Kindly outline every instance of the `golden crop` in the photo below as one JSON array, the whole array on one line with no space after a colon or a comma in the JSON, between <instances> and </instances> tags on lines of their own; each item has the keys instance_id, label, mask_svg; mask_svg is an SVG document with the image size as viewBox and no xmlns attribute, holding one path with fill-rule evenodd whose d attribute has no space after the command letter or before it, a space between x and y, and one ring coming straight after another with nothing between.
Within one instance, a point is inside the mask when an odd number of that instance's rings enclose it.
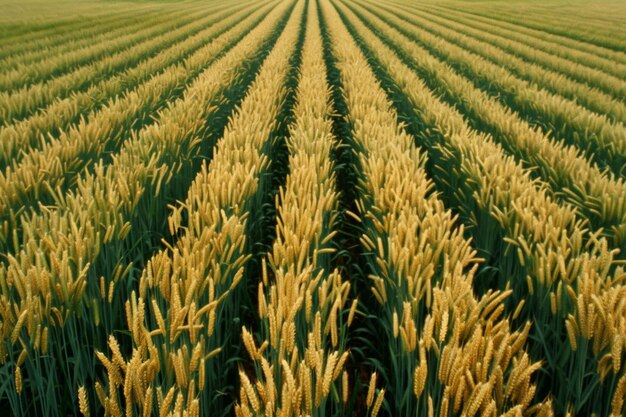
<instances>
[{"instance_id":1,"label":"golden crop","mask_svg":"<svg viewBox=\"0 0 626 417\"><path fill-rule=\"evenodd\" d=\"M0 29L0 370L0 408L15 416L338 416L626 416L626 277L623 252L626 248L626 74L626 8L616 2L517 1L295 0L168 2L131 2L4 0Z\"/></svg>"}]
</instances>

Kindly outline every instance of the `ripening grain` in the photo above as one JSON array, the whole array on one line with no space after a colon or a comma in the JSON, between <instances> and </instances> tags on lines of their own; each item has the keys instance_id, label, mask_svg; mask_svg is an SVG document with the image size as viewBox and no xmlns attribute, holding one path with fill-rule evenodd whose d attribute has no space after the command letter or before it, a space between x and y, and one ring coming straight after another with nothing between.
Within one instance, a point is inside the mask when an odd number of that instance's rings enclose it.
<instances>
[{"instance_id":1,"label":"ripening grain","mask_svg":"<svg viewBox=\"0 0 626 417\"><path fill-rule=\"evenodd\" d=\"M595 2L430 0L179 0L157 1L0 0L0 307L0 409L13 416L311 416L575 416L626 417L626 6L617 0Z\"/></svg>"}]
</instances>

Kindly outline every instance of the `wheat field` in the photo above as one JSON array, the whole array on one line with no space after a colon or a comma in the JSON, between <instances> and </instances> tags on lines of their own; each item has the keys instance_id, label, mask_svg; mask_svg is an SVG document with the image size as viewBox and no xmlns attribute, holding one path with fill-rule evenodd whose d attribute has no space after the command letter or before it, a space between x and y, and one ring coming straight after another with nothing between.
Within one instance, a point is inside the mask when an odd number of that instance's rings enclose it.
<instances>
[{"instance_id":1,"label":"wheat field","mask_svg":"<svg viewBox=\"0 0 626 417\"><path fill-rule=\"evenodd\" d=\"M616 0L240 0L230 1L0 0L0 414L8 416L237 416L289 417L407 416L626 416L626 3Z\"/></svg>"}]
</instances>

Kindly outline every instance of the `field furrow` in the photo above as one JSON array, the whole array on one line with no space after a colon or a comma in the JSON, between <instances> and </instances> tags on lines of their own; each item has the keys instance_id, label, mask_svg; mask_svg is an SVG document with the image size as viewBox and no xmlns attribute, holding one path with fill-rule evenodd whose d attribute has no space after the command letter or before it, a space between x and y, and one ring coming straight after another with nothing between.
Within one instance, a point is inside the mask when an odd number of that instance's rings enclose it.
<instances>
[{"instance_id":1,"label":"field furrow","mask_svg":"<svg viewBox=\"0 0 626 417\"><path fill-rule=\"evenodd\" d=\"M163 33L163 30L172 29L172 24L168 22L156 29L152 28L150 35L146 35L144 42L122 49L111 55L56 78L43 82L36 83L16 90L0 93L0 123L7 124L24 119L38 110L47 106L56 100L61 99L80 92L99 81L126 69L132 67L161 50L162 46L167 46L178 39L179 31Z\"/></svg>"},{"instance_id":2,"label":"field furrow","mask_svg":"<svg viewBox=\"0 0 626 417\"><path fill-rule=\"evenodd\" d=\"M471 81L457 74L443 62L439 61L399 32L386 25L368 13L363 13L376 28L379 38L383 39L405 58L405 62L417 72L431 89L464 114L469 125L492 136L507 152L511 154L536 176L548 184L558 198L577 207L581 218L589 220L594 231L604 229L604 234L611 240L612 246L621 249L626 236L624 226L626 218L626 185L623 180L607 174L589 162L576 147L566 146L521 120L516 114L473 86ZM606 145L608 149L617 149L617 144L613 142ZM626 138L626 130L622 134L614 136ZM604 199L605 195L611 195L612 199ZM615 157L606 160L619 160Z\"/></svg>"},{"instance_id":3,"label":"field furrow","mask_svg":"<svg viewBox=\"0 0 626 417\"><path fill-rule=\"evenodd\" d=\"M623 103L626 99L626 80L586 66L575 60L570 60L536 49L533 43L520 41L504 36L494 34L483 28L476 28L427 13L420 13L430 21L437 23L458 34L465 35L494 46L528 63L532 63L548 70L553 71L573 80L586 84L590 88L595 88Z\"/></svg>"},{"instance_id":4,"label":"field furrow","mask_svg":"<svg viewBox=\"0 0 626 417\"><path fill-rule=\"evenodd\" d=\"M603 168L608 166L618 175L622 174L623 162L623 149L626 131L622 123L612 122L605 117L591 112L571 101L543 90L516 78L502 68L428 33L413 29L411 25L386 12L380 12L381 17L385 18L404 34L417 41L432 54L443 60L484 90L516 111L529 122L541 126L545 132L550 131L553 136L570 144L578 146L582 150L589 153L590 157Z\"/></svg>"},{"instance_id":5,"label":"field furrow","mask_svg":"<svg viewBox=\"0 0 626 417\"><path fill-rule=\"evenodd\" d=\"M330 255L333 251L329 244L335 233L334 228L338 206L332 162L329 161L334 145L331 120L327 116L330 103L330 90L327 84L317 6L314 2L309 2L300 73L298 81L294 123L290 126L288 142L289 154L289 173L276 201L277 217L276 239L267 258L267 269L258 285L258 316L261 321L257 339L253 336L254 330L244 325L242 338L247 352L254 364L252 377L241 370L240 379L244 389L236 410L237 416L247 416L262 413L277 413L281 410L292 409L295 414L303 413L314 415L329 409L338 412L350 397L348 375L345 370L349 354L346 348L348 324L344 324L343 312L348 306L357 307L347 296L350 286L330 264ZM298 402L298 392L303 392L304 399ZM257 346L267 346L263 351ZM331 397L331 390L338 393Z\"/></svg>"},{"instance_id":6,"label":"field furrow","mask_svg":"<svg viewBox=\"0 0 626 417\"><path fill-rule=\"evenodd\" d=\"M539 66L522 60L491 44L474 39L417 16L412 17L410 21L404 21L392 13L391 18L396 26L401 28L417 40L432 53L447 61L459 71L464 73L470 78L478 77L484 87L494 95L511 102L533 121L543 122L549 126L554 125L557 130L567 130L568 126L564 121L571 118L566 117L559 121L554 120L554 113L559 114L559 107L544 109L542 105L545 100L539 99L532 105L527 104L529 95L534 94L541 94L541 90L557 95L558 99L566 98L572 101L568 107L583 111L588 109L599 114L588 114L587 119L599 119L603 115L618 123L626 122L626 105L613 97L585 84L574 81L557 72L547 70ZM592 124L608 124L607 121L596 121ZM420 27L413 27L416 23ZM582 108L577 103L586 107Z\"/></svg>"},{"instance_id":7,"label":"field furrow","mask_svg":"<svg viewBox=\"0 0 626 417\"><path fill-rule=\"evenodd\" d=\"M131 90L135 90L153 78L157 77L162 73L175 70L175 65L185 64L193 54L216 37L236 24L240 19L250 15L256 6L249 5L240 11L230 10L216 16L208 22L210 26L163 50L154 56L119 74L101 81L83 92L74 94L65 99L56 101L46 109L36 113L27 119L0 128L0 168L5 168L10 165L14 166L32 150L40 148L51 139L57 137L71 125L79 122L81 116L85 116L89 119L101 106L111 103L117 97L125 95ZM230 19L223 20L230 15Z\"/></svg>"},{"instance_id":8,"label":"field furrow","mask_svg":"<svg viewBox=\"0 0 626 417\"><path fill-rule=\"evenodd\" d=\"M263 15L262 10L245 19L238 25L217 37L187 59L184 65L178 65L171 71L164 72L98 111L91 117L65 131L57 138L24 156L18 165L7 168L5 172L0 174L0 214L5 226L1 241L6 251L15 247L15 234L20 227L20 215L32 208L38 211L45 205L55 204L57 198L62 198L65 191L73 189L83 170L89 170L97 162L109 164L117 151L124 146L129 137L158 123L162 115L161 110L171 106L172 102L182 95L190 82L218 57L240 40Z\"/></svg>"},{"instance_id":9,"label":"field furrow","mask_svg":"<svg viewBox=\"0 0 626 417\"><path fill-rule=\"evenodd\" d=\"M527 62L532 62L550 70L558 72L571 79L579 81L608 94L621 101L626 100L626 80L583 65L577 61L562 58L535 48L533 44L494 34L485 30L441 18L431 14L426 14L427 18L431 21L440 22L450 29L496 46L509 53L522 59Z\"/></svg>"},{"instance_id":10,"label":"field furrow","mask_svg":"<svg viewBox=\"0 0 626 417\"><path fill-rule=\"evenodd\" d=\"M565 46L568 50L584 52L590 55L591 59L594 55L605 61L608 67L613 63L617 65L622 65L626 64L626 54L597 46L571 38L554 34L524 26L518 23L512 23L504 19L475 12L466 10L462 15L466 18L473 18L481 21L488 22L503 28L519 32L531 37L543 40L545 42L549 42L554 44L554 49ZM441 10L451 10L446 7Z\"/></svg>"},{"instance_id":11,"label":"field furrow","mask_svg":"<svg viewBox=\"0 0 626 417\"><path fill-rule=\"evenodd\" d=\"M486 32L527 45L531 45L538 50L553 56L557 56L571 62L575 62L585 67L594 68L606 74L624 80L626 72L626 66L612 60L603 59L595 55L585 53L575 48L568 48L564 46L559 47L553 43L544 41L542 38L538 37L529 36L518 31L514 28L511 29L503 28L491 21L485 21L472 17L468 18L461 13L453 13L448 10L430 9L425 9L419 8L418 10L426 17L436 16L442 22L448 23L453 22L469 27Z\"/></svg>"},{"instance_id":12,"label":"field furrow","mask_svg":"<svg viewBox=\"0 0 626 417\"><path fill-rule=\"evenodd\" d=\"M472 9L471 13L485 14L491 17L496 17L501 20L572 39L589 44L596 47L611 50L623 56L626 51L626 35L611 31L617 28L618 22L608 22L605 18L600 22L592 22L587 19L588 10L584 11L583 16L564 17L561 12L556 15L553 12L548 14L544 13L537 13L530 10L526 10L521 14L519 10L514 11L508 10L486 11L477 11ZM577 24L582 20L586 22L583 24ZM623 20L623 14L618 20Z\"/></svg>"},{"instance_id":13,"label":"field furrow","mask_svg":"<svg viewBox=\"0 0 626 417\"><path fill-rule=\"evenodd\" d=\"M507 313L519 318L519 322L529 321L527 348L534 361L541 361L546 372L537 375L538 390L553 394L555 411L562 415L570 406L583 415L590 415L594 412L607 415L614 398L621 395L616 382L621 377L619 364L615 366L602 357L613 349L612 343L622 344L618 328L598 324L601 333L592 332L596 316L588 316L588 302L593 296L599 299L624 291L623 269L611 269L613 251L609 251L607 241L586 229L586 221L578 219L572 207L555 204L543 184L531 180L528 173L487 136L469 129L458 112L436 98L423 82L359 21L352 17L351 22L381 69L380 75L388 78L407 102L403 108L420 121L420 125L415 127L418 142L429 151L431 176L448 204L460 213L462 221L467 225L480 256L485 258L487 264L478 270L475 288L481 293L487 294L494 289L513 291L506 305ZM576 384L560 384L560 379L575 380ZM608 310L596 313L608 318Z\"/></svg>"},{"instance_id":14,"label":"field furrow","mask_svg":"<svg viewBox=\"0 0 626 417\"><path fill-rule=\"evenodd\" d=\"M8 72L22 65L26 65L37 62L56 55L61 54L119 37L130 32L135 32L142 28L136 26L140 20L150 20L149 17L157 15L163 17L170 15L166 13L159 14L153 13L148 14L139 14L138 16L116 15L110 18L102 19L98 24L92 23L90 25L92 32L86 33L76 30L68 29L68 38L60 38L58 42L47 45L35 46L50 38L44 36L43 40L39 39L30 40L23 43L17 43L14 45L16 52L12 53L5 57L0 58L1 67L3 73Z\"/></svg>"},{"instance_id":15,"label":"field furrow","mask_svg":"<svg viewBox=\"0 0 626 417\"><path fill-rule=\"evenodd\" d=\"M128 16L128 10L118 12L114 12L107 16L96 19L92 18L84 20L77 20L73 21L66 26L61 26L55 25L48 30L39 32L29 30L21 37L16 36L11 38L4 39L0 52L0 59L10 58L26 53L50 48L73 40L77 40L84 36L86 37L98 35L112 27L116 27L120 25L136 23L153 15L158 14L158 11L146 9L145 11L135 11L138 13L133 16ZM24 25L28 29L28 25Z\"/></svg>"},{"instance_id":16,"label":"field furrow","mask_svg":"<svg viewBox=\"0 0 626 417\"><path fill-rule=\"evenodd\" d=\"M111 55L116 52L138 44L157 35L167 32L179 33L186 29L190 33L201 28L206 22L205 17L212 17L213 11L198 10L191 13L186 13L175 16L157 16L152 19L148 19L135 26L139 29L130 36L127 33L100 43L91 43L86 48L74 49L64 54L55 53L44 57L42 61L29 63L0 74L0 88L7 91L15 90L34 84L44 82L56 77L60 77L69 72L76 70L85 65L91 64ZM164 21L169 23L163 26Z\"/></svg>"},{"instance_id":17,"label":"field furrow","mask_svg":"<svg viewBox=\"0 0 626 417\"><path fill-rule=\"evenodd\" d=\"M433 185L424 168L426 157L420 153L413 140L398 123L397 116L364 56L341 23L337 13L328 9L329 26L339 32L335 49L353 125L354 148L357 153L362 177L358 204L364 231L361 239L371 270L372 290L381 307L380 318L384 323L388 360L386 372L391 376L387 382L392 397L390 415L408 416L423 413L443 413L461 397L460 413L485 413L492 409L503 412L510 408L523 410L530 405L509 392L499 391L488 382L495 374L514 375L520 371L515 364L528 363L528 354L521 349L528 331L512 332L507 321L503 321L498 333L486 331L492 321L500 321L492 305L505 299L510 294L489 293L480 300L473 297L472 283L478 260L470 242L463 237L463 228L455 227L456 220L433 192ZM496 350L508 348L511 355L507 358L495 356L484 362L484 370L476 367L465 357L470 350L485 348L490 343ZM478 406L471 400L477 392L470 389L453 389L469 374L479 391L486 390L484 399ZM460 334L472 335L465 343L459 338ZM530 386L523 386L522 392L535 390Z\"/></svg>"},{"instance_id":18,"label":"field furrow","mask_svg":"<svg viewBox=\"0 0 626 417\"><path fill-rule=\"evenodd\" d=\"M0 267L0 280L5 283L0 299L4 306L20 306L26 313L37 316L38 323L30 322L28 326L14 325L22 313L11 308L3 310L2 332L16 337L5 337L2 372L21 373L21 366L29 377L27 386L9 386L5 390L17 413L25 414L37 410L46 415L63 415L59 407L77 404L79 386L95 382L98 360L94 348L103 351L107 345L107 337L123 323L124 301L131 298L135 278L133 262L141 262L167 231L168 204L185 197L180 193L189 186L199 165L199 157L209 155L213 144L220 134L219 127L245 86L247 77L240 73L248 67L247 78L254 77L254 68L264 58L293 3L283 2L232 49L203 72L181 99L164 111L158 124L146 128L129 141L109 165L100 164L81 179L76 191L61 197L55 207L26 219L23 246L32 248L8 257L8 265ZM46 278L33 288L27 275L20 276L19 270L28 264L29 273ZM72 381L70 386L60 386L51 396L46 380L56 386L58 379ZM69 363L76 363L72 370L56 367L53 363ZM32 401L26 402L20 392L27 390ZM137 309L135 304L128 307L128 318ZM54 293L54 298L49 299L53 288L66 289ZM16 359L22 351L26 353L16 366ZM25 285L32 289L27 294L21 291ZM80 259L77 265L71 258Z\"/></svg>"},{"instance_id":19,"label":"field furrow","mask_svg":"<svg viewBox=\"0 0 626 417\"><path fill-rule=\"evenodd\" d=\"M141 292L132 295L128 302L142 306L127 323L133 339L134 353L128 361L126 377L122 386L116 381L114 368L108 371L107 401L102 401L105 412L115 410L119 392L123 402L134 404L142 412L156 410L160 413L171 412L177 396L187 397L189 410L196 409L206 415L224 415L232 405L233 388L227 394L220 378L233 372L235 364L229 364L227 359L237 352L239 329L236 325L241 314L241 303L244 272L251 257L245 232L249 212L265 189L263 178L267 172L269 160L265 152L271 149L271 135L286 92L283 86L299 32L303 7L301 2L294 11L281 36L261 67L257 76L215 147L214 156L208 164L204 163L189 189L185 202L177 207L169 221L172 234L182 234L174 246L153 256L144 270L140 282ZM175 369L162 369L148 380L142 380L141 375L132 373L128 366L134 362L148 363L159 362L161 357L172 357L176 362ZM127 394L129 385L137 383L155 393L151 402L141 401ZM271 98L270 108L260 108L261 99ZM171 402L156 402L156 396L173 398ZM115 366L121 366L115 360L115 351L111 345ZM180 352L194 352L190 357Z\"/></svg>"}]
</instances>

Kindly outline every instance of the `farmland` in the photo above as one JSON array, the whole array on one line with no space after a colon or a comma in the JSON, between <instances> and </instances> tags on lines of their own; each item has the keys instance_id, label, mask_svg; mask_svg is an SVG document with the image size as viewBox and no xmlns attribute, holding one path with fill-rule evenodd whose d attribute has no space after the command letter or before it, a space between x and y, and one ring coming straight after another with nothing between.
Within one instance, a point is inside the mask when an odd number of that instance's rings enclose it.
<instances>
[{"instance_id":1,"label":"farmland","mask_svg":"<svg viewBox=\"0 0 626 417\"><path fill-rule=\"evenodd\" d=\"M614 0L513 0L245 0L225 1L0 0L0 411L10 416L369 416L626 416L626 3Z\"/></svg>"}]
</instances>

